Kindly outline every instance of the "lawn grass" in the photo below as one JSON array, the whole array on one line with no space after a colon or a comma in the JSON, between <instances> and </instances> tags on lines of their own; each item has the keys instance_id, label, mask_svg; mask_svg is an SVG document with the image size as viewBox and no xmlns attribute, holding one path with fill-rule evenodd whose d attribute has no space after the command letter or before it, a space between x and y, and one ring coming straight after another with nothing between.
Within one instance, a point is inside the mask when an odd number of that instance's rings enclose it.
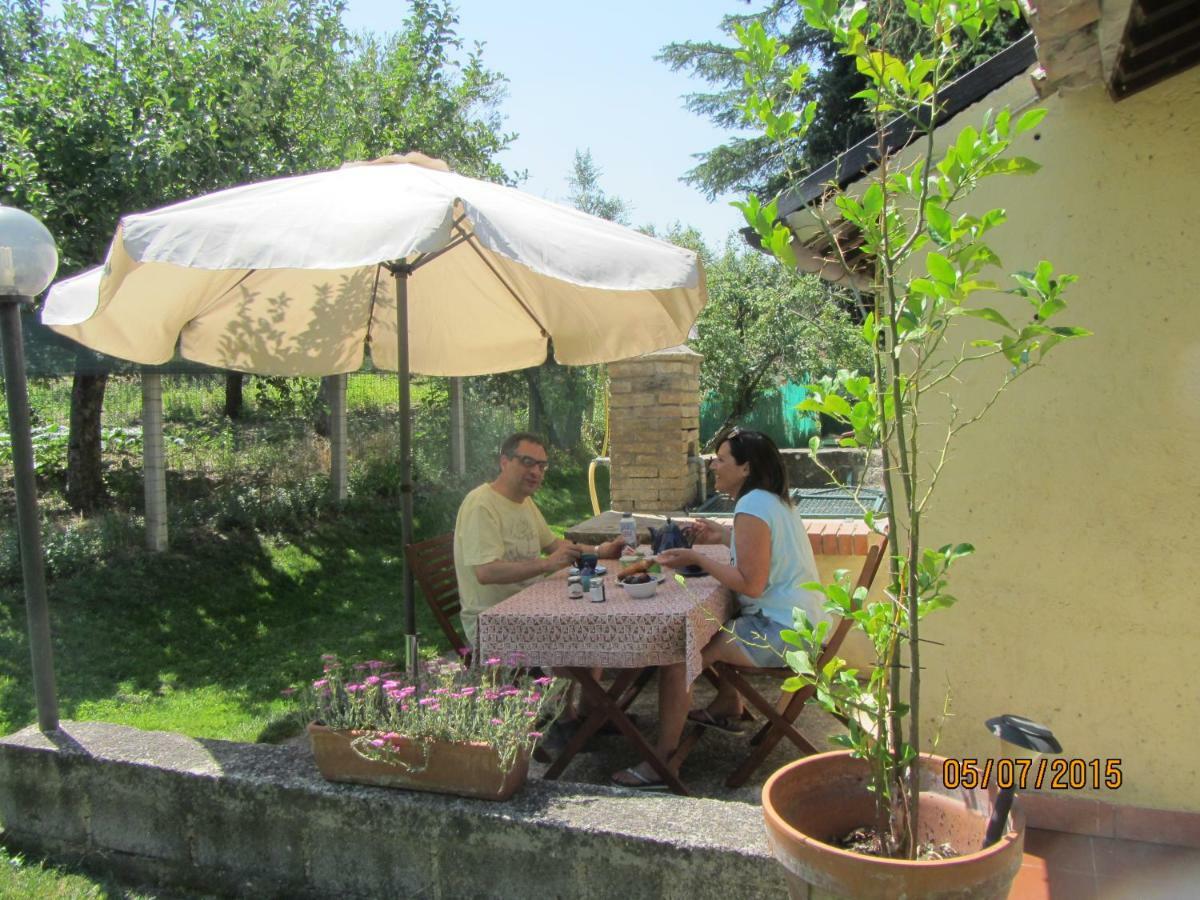
<instances>
[{"instance_id":1,"label":"lawn grass","mask_svg":"<svg viewBox=\"0 0 1200 900\"><path fill-rule=\"evenodd\" d=\"M325 512L302 531L270 534L244 528L223 532L192 531L174 536L172 549L156 555L133 546L51 582L48 591L60 713L63 718L110 722L201 737L246 741L274 738L300 728L288 719L294 707L279 692L316 675L323 652L347 658L401 659L404 629L401 594L403 573L399 513L394 500L368 498L352 502L343 512ZM23 596L19 582L0 587L0 735L35 721ZM583 471L570 466L551 471L537 501L557 534L591 514ZM448 529L457 502L452 496L416 501L419 537ZM424 603L417 599L417 626L424 646L447 653L448 645Z\"/></svg>"},{"instance_id":2,"label":"lawn grass","mask_svg":"<svg viewBox=\"0 0 1200 900\"><path fill-rule=\"evenodd\" d=\"M108 879L66 869L10 851L0 845L0 896L8 900L110 900L160 900L160 896L129 890Z\"/></svg>"}]
</instances>

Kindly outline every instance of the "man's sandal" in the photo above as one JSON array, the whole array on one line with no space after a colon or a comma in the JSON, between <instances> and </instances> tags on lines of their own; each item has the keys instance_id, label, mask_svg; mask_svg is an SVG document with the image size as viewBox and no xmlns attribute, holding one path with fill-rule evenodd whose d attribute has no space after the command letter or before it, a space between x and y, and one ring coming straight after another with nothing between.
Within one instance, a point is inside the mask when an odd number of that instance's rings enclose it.
<instances>
[{"instance_id":1,"label":"man's sandal","mask_svg":"<svg viewBox=\"0 0 1200 900\"><path fill-rule=\"evenodd\" d=\"M724 716L714 716L706 709L695 709L688 712L688 720L703 727L716 729L731 734L740 734L744 732L744 726L739 718Z\"/></svg>"},{"instance_id":2,"label":"man's sandal","mask_svg":"<svg viewBox=\"0 0 1200 900\"><path fill-rule=\"evenodd\" d=\"M610 780L615 785L631 789L650 792L668 791L668 786L665 782L642 775L636 768L631 767L619 771L612 776ZM619 776L627 776L627 781L619 780Z\"/></svg>"}]
</instances>

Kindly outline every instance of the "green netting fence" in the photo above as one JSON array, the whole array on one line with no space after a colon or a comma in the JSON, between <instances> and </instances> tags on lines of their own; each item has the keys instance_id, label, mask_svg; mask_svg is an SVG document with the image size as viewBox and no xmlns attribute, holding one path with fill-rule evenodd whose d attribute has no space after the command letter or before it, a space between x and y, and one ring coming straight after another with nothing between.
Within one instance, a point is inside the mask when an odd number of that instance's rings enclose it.
<instances>
[{"instance_id":1,"label":"green netting fence","mask_svg":"<svg viewBox=\"0 0 1200 900\"><path fill-rule=\"evenodd\" d=\"M793 382L766 390L760 395L749 413L738 420L738 425L766 433L782 448L804 448L812 436L820 433L820 423L816 415L799 411L796 406L806 397L806 390ZM700 419L701 443L705 444L717 431L723 423L728 413L728 408L712 397L701 402Z\"/></svg>"}]
</instances>

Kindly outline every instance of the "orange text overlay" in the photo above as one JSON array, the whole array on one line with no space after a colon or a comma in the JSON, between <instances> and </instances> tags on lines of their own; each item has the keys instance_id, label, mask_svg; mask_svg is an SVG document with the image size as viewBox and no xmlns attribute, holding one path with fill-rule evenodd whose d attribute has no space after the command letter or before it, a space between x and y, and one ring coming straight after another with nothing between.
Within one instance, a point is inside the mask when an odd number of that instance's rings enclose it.
<instances>
[{"instance_id":1,"label":"orange text overlay","mask_svg":"<svg viewBox=\"0 0 1200 900\"><path fill-rule=\"evenodd\" d=\"M1057 790L1108 789L1115 790L1122 787L1121 758L1073 758L1053 757L1037 759L1001 759L947 758L943 764L943 782L948 789L964 788L969 790L990 788L1026 790L1031 788Z\"/></svg>"}]
</instances>

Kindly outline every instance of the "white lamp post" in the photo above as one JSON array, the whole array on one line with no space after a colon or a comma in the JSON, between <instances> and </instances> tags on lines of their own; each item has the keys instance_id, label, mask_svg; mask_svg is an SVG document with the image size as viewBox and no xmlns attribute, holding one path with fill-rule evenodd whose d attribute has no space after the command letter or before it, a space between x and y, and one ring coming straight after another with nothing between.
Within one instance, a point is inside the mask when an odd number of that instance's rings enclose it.
<instances>
[{"instance_id":1,"label":"white lamp post","mask_svg":"<svg viewBox=\"0 0 1200 900\"><path fill-rule=\"evenodd\" d=\"M33 299L50 285L57 270L58 256L54 239L39 220L20 210L0 206L0 351L3 355L5 383L15 477L18 534L27 608L28 625L39 727L44 732L56 731L59 723L54 677L32 445L20 314L20 306L33 304Z\"/></svg>"}]
</instances>

